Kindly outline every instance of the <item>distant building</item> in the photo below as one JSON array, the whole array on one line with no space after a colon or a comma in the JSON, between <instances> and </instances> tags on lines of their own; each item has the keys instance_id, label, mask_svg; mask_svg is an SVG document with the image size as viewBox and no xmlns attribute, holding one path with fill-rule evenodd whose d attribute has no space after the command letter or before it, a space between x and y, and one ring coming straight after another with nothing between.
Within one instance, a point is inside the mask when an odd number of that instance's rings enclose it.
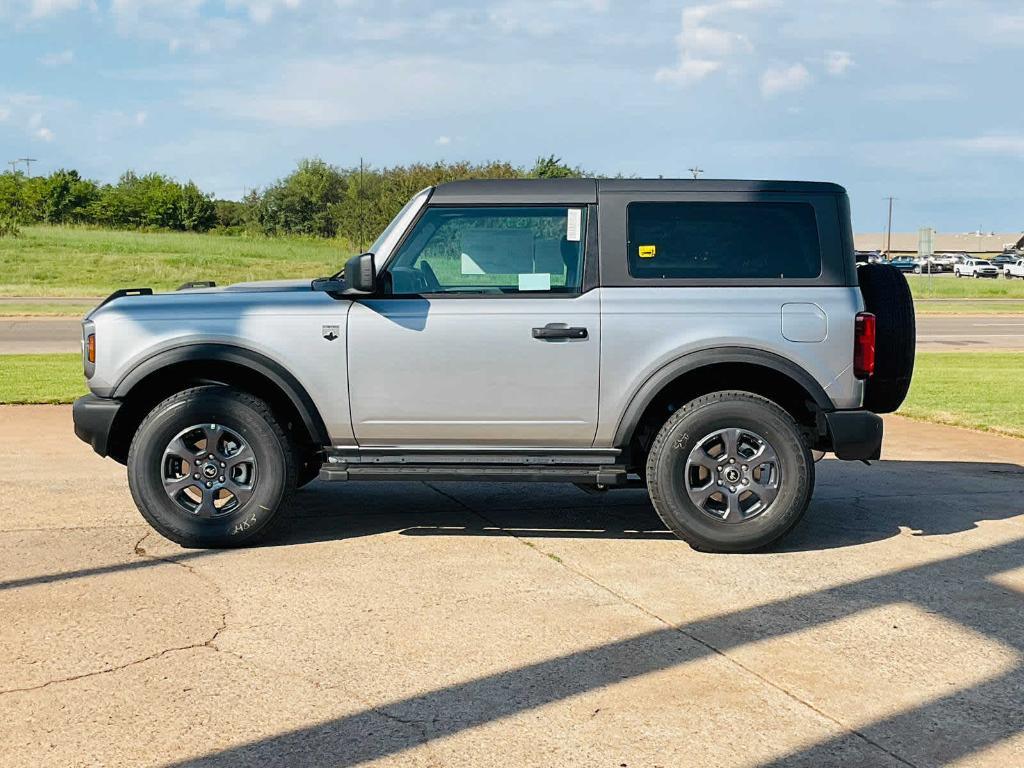
<instances>
[{"instance_id":1,"label":"distant building","mask_svg":"<svg viewBox=\"0 0 1024 768\"><path fill-rule=\"evenodd\" d=\"M990 257L1001 253L1008 248L1024 249L1024 233L978 233L946 234L934 233L933 238L933 252L938 253L965 253L980 257ZM918 252L919 232L899 233L893 232L891 238L890 254L894 256L908 255L916 256ZM886 233L865 233L855 235L855 249L861 251L885 251Z\"/></svg>"}]
</instances>

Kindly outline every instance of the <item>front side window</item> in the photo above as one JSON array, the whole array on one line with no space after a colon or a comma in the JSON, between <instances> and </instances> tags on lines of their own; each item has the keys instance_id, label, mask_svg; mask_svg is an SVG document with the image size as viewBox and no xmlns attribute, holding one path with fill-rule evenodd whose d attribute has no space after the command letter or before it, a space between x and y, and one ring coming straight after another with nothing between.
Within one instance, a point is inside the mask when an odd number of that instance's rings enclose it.
<instances>
[{"instance_id":1,"label":"front side window","mask_svg":"<svg viewBox=\"0 0 1024 768\"><path fill-rule=\"evenodd\" d=\"M821 274L821 255L814 207L808 203L790 202L635 202L627 205L629 273L635 278L676 279L763 278L813 278Z\"/></svg>"},{"instance_id":2,"label":"front side window","mask_svg":"<svg viewBox=\"0 0 1024 768\"><path fill-rule=\"evenodd\" d=\"M586 209L580 207L429 207L388 265L392 294L438 293L469 294L574 293L580 291L586 224Z\"/></svg>"}]
</instances>

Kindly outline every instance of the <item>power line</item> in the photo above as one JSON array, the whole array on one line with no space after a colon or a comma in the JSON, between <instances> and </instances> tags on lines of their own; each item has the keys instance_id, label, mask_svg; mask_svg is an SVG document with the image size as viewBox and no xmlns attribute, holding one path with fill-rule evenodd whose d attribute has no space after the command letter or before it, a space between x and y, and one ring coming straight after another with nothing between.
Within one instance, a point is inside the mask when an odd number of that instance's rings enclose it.
<instances>
[{"instance_id":1,"label":"power line","mask_svg":"<svg viewBox=\"0 0 1024 768\"><path fill-rule=\"evenodd\" d=\"M698 179L700 174L704 173L703 169L696 165L688 169L692 174L694 179Z\"/></svg>"},{"instance_id":2,"label":"power line","mask_svg":"<svg viewBox=\"0 0 1024 768\"><path fill-rule=\"evenodd\" d=\"M17 162L24 162L26 166L26 175L31 179L31 163L39 161L34 158L26 158L28 157L18 159Z\"/></svg>"},{"instance_id":3,"label":"power line","mask_svg":"<svg viewBox=\"0 0 1024 768\"><path fill-rule=\"evenodd\" d=\"M886 246L885 251L887 257L890 253L891 247L892 225L893 215L893 203L897 198L890 196L887 197L888 203L888 218L886 242Z\"/></svg>"}]
</instances>

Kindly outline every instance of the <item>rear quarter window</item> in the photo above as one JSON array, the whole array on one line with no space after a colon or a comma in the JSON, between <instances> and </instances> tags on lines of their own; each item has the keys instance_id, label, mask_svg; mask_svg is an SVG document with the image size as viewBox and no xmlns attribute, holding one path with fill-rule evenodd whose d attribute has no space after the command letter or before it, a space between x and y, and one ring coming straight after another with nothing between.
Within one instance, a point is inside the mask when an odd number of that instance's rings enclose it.
<instances>
[{"instance_id":1,"label":"rear quarter window","mask_svg":"<svg viewBox=\"0 0 1024 768\"><path fill-rule=\"evenodd\" d=\"M799 202L632 202L627 206L628 264L630 276L649 279L814 278L821 274L822 258L815 211L812 204Z\"/></svg>"}]
</instances>

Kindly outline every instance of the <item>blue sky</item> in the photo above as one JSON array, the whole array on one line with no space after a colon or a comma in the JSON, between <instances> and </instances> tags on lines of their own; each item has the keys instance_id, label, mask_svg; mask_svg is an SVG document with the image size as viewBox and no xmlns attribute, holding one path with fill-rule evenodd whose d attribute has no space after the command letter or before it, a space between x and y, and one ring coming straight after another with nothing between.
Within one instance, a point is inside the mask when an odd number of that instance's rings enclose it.
<instances>
[{"instance_id":1,"label":"blue sky","mask_svg":"<svg viewBox=\"0 0 1024 768\"><path fill-rule=\"evenodd\" d=\"M526 165L550 153L600 173L682 176L696 163L711 177L819 179L842 182L851 192L857 231L879 231L885 224L886 195L896 195L895 229L909 231L927 225L946 231L1024 229L1024 4L1018 0L659 0L478 0L474 3L386 0L0 0L0 160L36 156L36 171L72 166L101 181L113 180L125 168L162 171L229 198L286 174L300 157L317 156L341 165L357 165L360 155L375 166L439 159L506 159Z\"/></svg>"}]
</instances>

